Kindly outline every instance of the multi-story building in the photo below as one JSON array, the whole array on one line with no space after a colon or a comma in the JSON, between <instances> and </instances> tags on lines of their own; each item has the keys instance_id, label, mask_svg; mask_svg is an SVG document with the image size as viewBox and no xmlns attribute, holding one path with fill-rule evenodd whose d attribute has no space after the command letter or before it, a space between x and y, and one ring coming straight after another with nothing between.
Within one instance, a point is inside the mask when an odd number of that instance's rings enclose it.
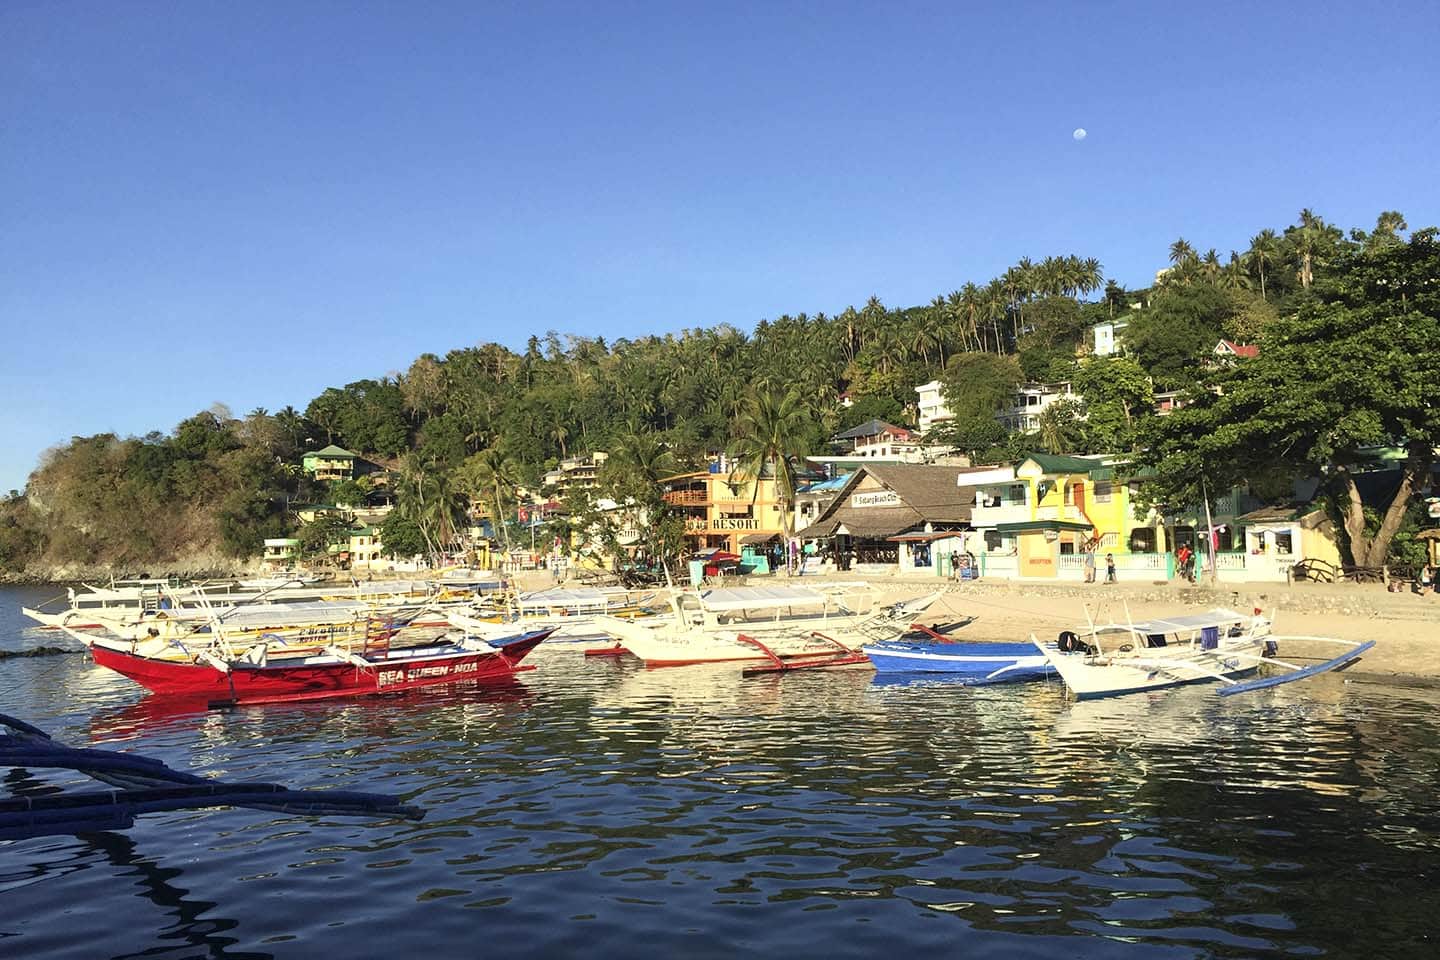
<instances>
[{"instance_id":1,"label":"multi-story building","mask_svg":"<svg viewBox=\"0 0 1440 960\"><path fill-rule=\"evenodd\" d=\"M767 470L759 479L739 473L725 458L719 458L705 470L672 476L661 481L663 501L685 514L685 538L696 550L716 548L739 555L742 546L763 543L780 536L783 531L783 516L774 478Z\"/></svg>"},{"instance_id":2,"label":"multi-story building","mask_svg":"<svg viewBox=\"0 0 1440 960\"><path fill-rule=\"evenodd\" d=\"M1092 325L1093 344L1092 349L1092 355L1098 357L1106 357L1118 354L1122 351L1124 330L1128 327L1128 321L1123 319L1108 319Z\"/></svg>"},{"instance_id":3,"label":"multi-story building","mask_svg":"<svg viewBox=\"0 0 1440 960\"><path fill-rule=\"evenodd\" d=\"M932 429L935 425L953 419L953 413L945 404L943 396L943 384L938 380L933 380L915 388L918 395L918 419L919 429L922 434Z\"/></svg>"},{"instance_id":4,"label":"multi-story building","mask_svg":"<svg viewBox=\"0 0 1440 960\"><path fill-rule=\"evenodd\" d=\"M996 419L1010 432L1029 432L1038 429L1040 422L1040 414L1048 407L1063 400L1082 400L1079 394L1075 393L1069 381L1050 384L1031 383L1022 385L1012 399L1012 403L995 414Z\"/></svg>"},{"instance_id":5,"label":"multi-story building","mask_svg":"<svg viewBox=\"0 0 1440 960\"><path fill-rule=\"evenodd\" d=\"M545 491L555 498L564 499L575 489L593 490L598 486L598 477L601 469L608 458L608 454L602 451L595 451L590 453L561 460L557 467L544 475L542 485Z\"/></svg>"},{"instance_id":6,"label":"multi-story building","mask_svg":"<svg viewBox=\"0 0 1440 960\"><path fill-rule=\"evenodd\" d=\"M364 462L355 454L336 445L332 444L322 449L306 453L302 456L302 469L313 476L318 481L329 482L353 479L357 474L357 465Z\"/></svg>"}]
</instances>

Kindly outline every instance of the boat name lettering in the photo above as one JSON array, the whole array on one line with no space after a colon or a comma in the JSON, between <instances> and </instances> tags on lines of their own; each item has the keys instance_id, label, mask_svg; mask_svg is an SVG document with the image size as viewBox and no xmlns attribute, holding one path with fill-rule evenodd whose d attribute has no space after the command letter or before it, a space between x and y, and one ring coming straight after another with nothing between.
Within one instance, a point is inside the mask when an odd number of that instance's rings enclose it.
<instances>
[{"instance_id":1,"label":"boat name lettering","mask_svg":"<svg viewBox=\"0 0 1440 960\"><path fill-rule=\"evenodd\" d=\"M380 671L377 676L377 686L384 686L426 678L478 672L479 666L478 660L462 663L420 667Z\"/></svg>"},{"instance_id":2,"label":"boat name lettering","mask_svg":"<svg viewBox=\"0 0 1440 960\"><path fill-rule=\"evenodd\" d=\"M877 491L853 494L851 498L851 508L861 508L883 506L894 506L902 504L898 494L892 491Z\"/></svg>"}]
</instances>

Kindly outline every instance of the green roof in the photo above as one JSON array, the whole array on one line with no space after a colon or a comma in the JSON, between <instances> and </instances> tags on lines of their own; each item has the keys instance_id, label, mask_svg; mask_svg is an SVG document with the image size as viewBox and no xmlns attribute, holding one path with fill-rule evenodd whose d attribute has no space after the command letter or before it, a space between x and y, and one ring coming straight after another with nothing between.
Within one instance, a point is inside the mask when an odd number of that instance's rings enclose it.
<instances>
[{"instance_id":1,"label":"green roof","mask_svg":"<svg viewBox=\"0 0 1440 960\"><path fill-rule=\"evenodd\" d=\"M1026 459L1033 461L1046 473L1087 473L1099 469L1105 469L1105 465L1096 460L1068 456L1039 453L1033 453L1028 455Z\"/></svg>"},{"instance_id":2,"label":"green roof","mask_svg":"<svg viewBox=\"0 0 1440 960\"><path fill-rule=\"evenodd\" d=\"M358 459L357 455L336 445L332 444L320 450L304 454L305 457L318 457L341 458Z\"/></svg>"}]
</instances>

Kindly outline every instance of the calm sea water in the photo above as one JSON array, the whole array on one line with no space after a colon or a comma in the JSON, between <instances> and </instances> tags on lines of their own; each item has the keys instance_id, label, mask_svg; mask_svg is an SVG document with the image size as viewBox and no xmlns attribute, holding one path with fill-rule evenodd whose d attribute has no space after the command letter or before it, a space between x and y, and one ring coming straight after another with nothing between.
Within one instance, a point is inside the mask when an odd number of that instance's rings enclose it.
<instances>
[{"instance_id":1,"label":"calm sea water","mask_svg":"<svg viewBox=\"0 0 1440 960\"><path fill-rule=\"evenodd\" d=\"M505 689L462 688L356 701L175 714L78 655L0 660L0 706L70 743L139 752L205 775L397 794L429 811L423 822L298 817L234 808L142 816L129 831L0 843L0 958L431 956L733 957L738 955L1040 957L1437 956L1440 900L1440 688L1369 682L1344 674L1223 701L1205 687L1073 705L1048 683L983 689L875 685L866 673L818 672L747 680L705 667L653 671L542 647L534 671ZM22 629L17 607L56 591L0 589L0 650L63 643L52 634ZM55 784L90 783L54 773L36 775Z\"/></svg>"}]
</instances>

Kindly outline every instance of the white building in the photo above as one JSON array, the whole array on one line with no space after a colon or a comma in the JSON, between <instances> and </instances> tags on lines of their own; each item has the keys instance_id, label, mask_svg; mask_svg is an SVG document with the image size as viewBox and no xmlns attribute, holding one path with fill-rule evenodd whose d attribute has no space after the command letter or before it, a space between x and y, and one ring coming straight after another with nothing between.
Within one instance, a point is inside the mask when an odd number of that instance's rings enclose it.
<instances>
[{"instance_id":1,"label":"white building","mask_svg":"<svg viewBox=\"0 0 1440 960\"><path fill-rule=\"evenodd\" d=\"M1111 319L1097 323L1092 326L1093 344L1092 355L1098 357L1112 356L1120 353L1122 348L1123 332L1128 326L1128 321Z\"/></svg>"},{"instance_id":2,"label":"white building","mask_svg":"<svg viewBox=\"0 0 1440 960\"><path fill-rule=\"evenodd\" d=\"M1009 432L1033 431L1039 428L1040 414L1050 406L1063 400L1082 400L1081 396L1074 391L1069 381L1051 384L1025 384L1020 387L1009 406L996 412L995 417Z\"/></svg>"},{"instance_id":3,"label":"white building","mask_svg":"<svg viewBox=\"0 0 1440 960\"><path fill-rule=\"evenodd\" d=\"M953 414L944 403L941 383L938 379L914 388L919 396L918 409L918 428L922 434L928 431L937 424L953 419Z\"/></svg>"}]
</instances>

